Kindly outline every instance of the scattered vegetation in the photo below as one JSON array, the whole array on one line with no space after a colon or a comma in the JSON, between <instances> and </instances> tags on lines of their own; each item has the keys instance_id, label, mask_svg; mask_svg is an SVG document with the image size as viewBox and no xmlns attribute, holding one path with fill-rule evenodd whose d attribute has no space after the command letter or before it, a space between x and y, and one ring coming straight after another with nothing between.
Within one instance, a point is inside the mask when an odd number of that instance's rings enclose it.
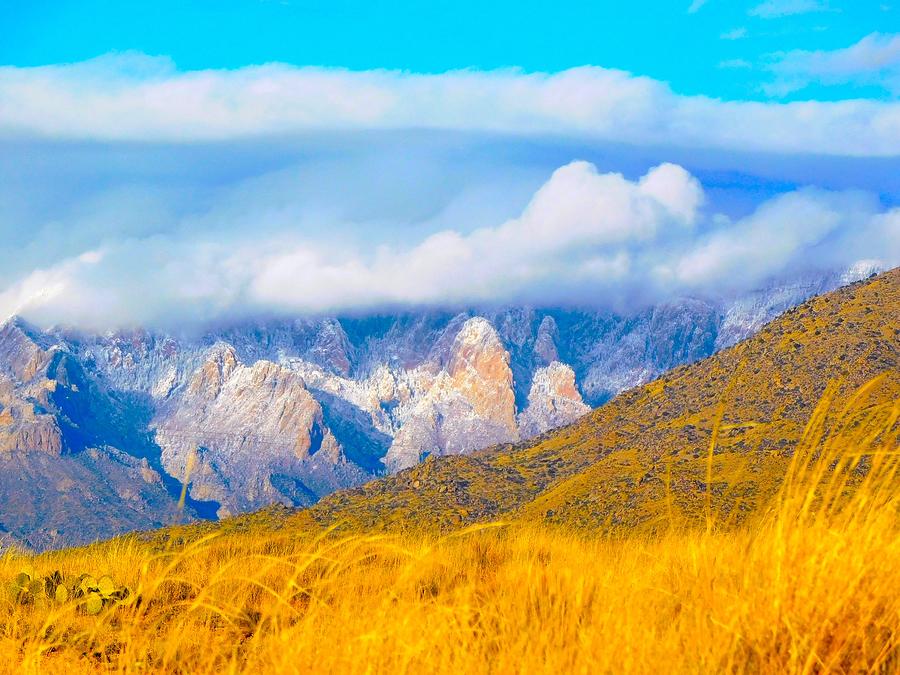
<instances>
[{"instance_id":1,"label":"scattered vegetation","mask_svg":"<svg viewBox=\"0 0 900 675\"><path fill-rule=\"evenodd\" d=\"M100 613L103 608L116 604L125 605L135 601L135 597L127 586L118 586L108 574L97 579L89 574L81 574L73 579L66 579L58 569L41 577L37 576L31 562L26 562L8 586L11 599L15 604L26 605L42 604L47 605L63 605L72 601L80 612L93 616Z\"/></svg>"}]
</instances>

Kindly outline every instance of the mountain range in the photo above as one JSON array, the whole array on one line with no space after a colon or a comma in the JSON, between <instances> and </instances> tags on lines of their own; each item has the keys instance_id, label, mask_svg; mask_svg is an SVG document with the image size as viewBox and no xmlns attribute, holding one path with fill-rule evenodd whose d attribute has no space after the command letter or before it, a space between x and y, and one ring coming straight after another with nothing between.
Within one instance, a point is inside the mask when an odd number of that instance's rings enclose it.
<instances>
[{"instance_id":1,"label":"mountain range","mask_svg":"<svg viewBox=\"0 0 900 675\"><path fill-rule=\"evenodd\" d=\"M324 498L310 508L286 515L270 511L268 523L301 531L446 533L479 523L518 522L587 533L625 536L713 522L719 527L738 527L765 513L783 483L798 452L812 463L827 450L834 463L823 479L830 482L838 470L862 476L879 461L878 453L893 454L900 440L900 267L814 298L784 313L751 337L702 361L675 368L654 381L628 390L568 426L520 443L487 449L467 455L434 459L352 490L344 490Z\"/></svg>"},{"instance_id":2,"label":"mountain range","mask_svg":"<svg viewBox=\"0 0 900 675\"><path fill-rule=\"evenodd\" d=\"M187 519L224 517L275 504L307 508L337 490L359 486L387 473L426 470L422 460L440 455L469 455L489 446L514 446L585 417L595 407L676 367L706 358L758 332L768 321L808 298L870 275L874 270L864 264L847 271L799 276L727 301L692 298L626 312L518 307L454 312L428 310L369 316L255 320L176 334L144 329L98 333L63 327L40 329L17 317L0 327L0 536L26 548L41 549L77 544L135 529L150 529ZM182 482L189 483L184 510L177 508Z\"/></svg>"}]
</instances>

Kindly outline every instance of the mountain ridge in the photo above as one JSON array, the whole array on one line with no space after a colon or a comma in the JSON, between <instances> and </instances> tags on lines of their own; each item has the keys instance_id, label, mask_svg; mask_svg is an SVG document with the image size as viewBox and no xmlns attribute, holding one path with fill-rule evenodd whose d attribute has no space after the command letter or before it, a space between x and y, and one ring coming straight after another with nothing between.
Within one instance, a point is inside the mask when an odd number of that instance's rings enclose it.
<instances>
[{"instance_id":1,"label":"mountain ridge","mask_svg":"<svg viewBox=\"0 0 900 675\"><path fill-rule=\"evenodd\" d=\"M138 330L92 335L66 329L43 331L18 318L0 328L0 440L12 474L0 483L0 505L12 502L23 488L43 496L35 505L50 509L55 501L68 499L66 511L75 514L89 510L118 514L106 531L101 519L82 529L44 527L40 508L10 529L15 537L36 548L82 542L134 528L154 527L186 518L226 516L275 504L303 508L336 490L362 484L390 469L397 470L436 455L474 452L493 443L515 443L574 420L589 410L587 381L604 373L605 387L620 388L630 382L646 380L668 364L694 360L712 351L730 312L729 340L735 334L736 314L757 317L778 308L788 298L839 282L838 275L825 276L765 292L730 311L695 299L652 309L632 317L519 308L483 313L429 314L363 319L302 319L267 325L255 321L193 339ZM32 484L63 484L72 495L16 483L15 472L30 475ZM42 447L67 460L54 467L28 457ZM184 479L190 482L186 514L171 513ZM73 489L62 467L80 476L78 482L96 486L95 495ZM136 490L150 470L160 479ZM143 500L137 512L128 506L135 494Z\"/></svg>"}]
</instances>

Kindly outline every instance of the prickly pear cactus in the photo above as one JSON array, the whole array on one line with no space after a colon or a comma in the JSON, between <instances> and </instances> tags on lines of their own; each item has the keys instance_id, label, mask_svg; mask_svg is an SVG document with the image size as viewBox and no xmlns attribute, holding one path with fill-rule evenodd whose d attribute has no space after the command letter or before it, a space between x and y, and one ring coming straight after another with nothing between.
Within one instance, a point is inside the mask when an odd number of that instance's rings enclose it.
<instances>
[{"instance_id":1,"label":"prickly pear cactus","mask_svg":"<svg viewBox=\"0 0 900 675\"><path fill-rule=\"evenodd\" d=\"M12 599L20 604L33 604L39 600L64 604L75 601L79 610L87 615L96 616L105 608L113 606L124 606L133 604L137 599L128 587L117 585L111 576L103 575L98 579L89 574L82 574L67 581L60 571L55 571L41 578L36 575L34 568L30 565L24 565L21 570L7 585Z\"/></svg>"},{"instance_id":2,"label":"prickly pear cactus","mask_svg":"<svg viewBox=\"0 0 900 675\"><path fill-rule=\"evenodd\" d=\"M10 593L13 599L21 604L32 604L41 594L44 588L44 584L39 579L35 578L34 568L29 565L25 565L12 581L8 585Z\"/></svg>"}]
</instances>

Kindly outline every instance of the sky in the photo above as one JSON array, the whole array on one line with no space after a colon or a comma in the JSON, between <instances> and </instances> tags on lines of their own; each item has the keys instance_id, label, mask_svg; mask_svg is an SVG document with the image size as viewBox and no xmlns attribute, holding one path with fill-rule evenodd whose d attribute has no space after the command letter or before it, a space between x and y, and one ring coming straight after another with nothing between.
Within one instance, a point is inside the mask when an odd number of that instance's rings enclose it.
<instances>
[{"instance_id":1,"label":"sky","mask_svg":"<svg viewBox=\"0 0 900 675\"><path fill-rule=\"evenodd\" d=\"M589 64L624 70L668 83L678 93L733 99L767 100L767 88L779 89L779 98L832 100L897 95L897 44L889 42L900 30L900 4L892 0L638 0L632 2L503 0L489 2L466 0L419 2L330 0L324 3L307 0L160 0L137 2L126 0L4 0L0 64L30 66L83 61L106 53L132 50L169 57L183 70L228 69L273 62L363 70L388 69L430 74L460 69L490 70L515 67L530 72L556 72ZM796 72L803 63L846 49L875 34L869 56L860 54L857 69L867 76L812 77ZM893 62L879 72L881 52L893 52Z\"/></svg>"},{"instance_id":2,"label":"sky","mask_svg":"<svg viewBox=\"0 0 900 675\"><path fill-rule=\"evenodd\" d=\"M382 311L387 308L515 303L599 307L616 311L682 296L730 296L798 274L843 268L861 262L891 267L900 261L900 13L892 1L778 0L603 3L449 3L246 1L136 3L0 0L0 238L0 318L19 313L41 324L67 323L97 329L142 325L179 326L260 315Z\"/></svg>"}]
</instances>

